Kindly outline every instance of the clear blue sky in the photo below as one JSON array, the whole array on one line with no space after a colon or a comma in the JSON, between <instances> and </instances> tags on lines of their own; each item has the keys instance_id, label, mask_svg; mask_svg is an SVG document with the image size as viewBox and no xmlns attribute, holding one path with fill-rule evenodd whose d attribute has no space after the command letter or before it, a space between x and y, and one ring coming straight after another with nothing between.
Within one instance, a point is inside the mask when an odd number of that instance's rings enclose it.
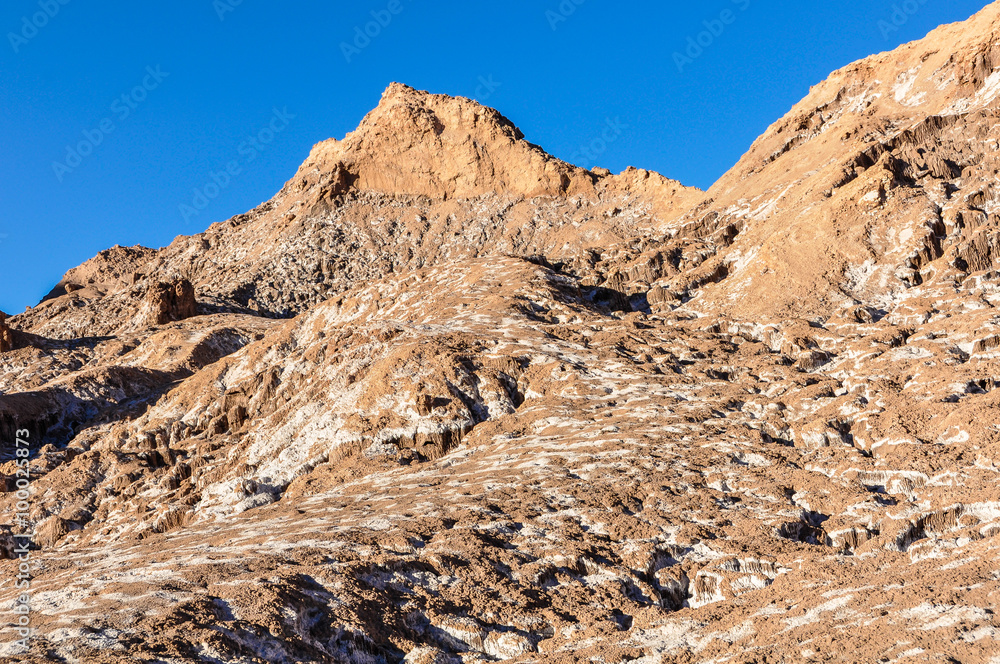
<instances>
[{"instance_id":1,"label":"clear blue sky","mask_svg":"<svg viewBox=\"0 0 1000 664\"><path fill-rule=\"evenodd\" d=\"M165 246L178 234L191 234L269 199L294 172L315 142L351 131L392 80L440 93L476 97L512 118L531 141L568 160L600 134L609 118L626 125L620 136L585 165L621 170L630 164L651 169L705 189L736 161L756 137L836 67L922 36L938 24L965 19L984 5L983 0L907 0L912 14L897 14L899 29L885 34L899 0L788 1L784 0L714 0L698 3L578 0L556 0L488 2L409 0L363 0L355 3L245 0L188 0L98 3L81 0L5 0L0 11L0 257L0 309L13 314L38 301L65 271L113 244ZM705 29L704 20L717 30L702 54L680 70L673 55ZM386 24L360 52L343 53L374 13ZM275 108L296 117L273 122L279 132L257 147L247 141L271 125ZM236 175L216 192L210 177L232 162ZM207 187L214 199L196 201L194 192ZM66 148L83 142L85 155L71 156ZM196 216L179 208L197 202L204 208Z\"/></svg>"}]
</instances>

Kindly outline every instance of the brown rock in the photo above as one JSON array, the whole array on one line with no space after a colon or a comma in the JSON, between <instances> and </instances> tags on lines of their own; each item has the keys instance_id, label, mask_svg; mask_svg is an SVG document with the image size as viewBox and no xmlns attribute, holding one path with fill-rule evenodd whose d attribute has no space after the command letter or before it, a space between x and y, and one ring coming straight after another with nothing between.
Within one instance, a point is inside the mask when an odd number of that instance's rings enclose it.
<instances>
[{"instance_id":1,"label":"brown rock","mask_svg":"<svg viewBox=\"0 0 1000 664\"><path fill-rule=\"evenodd\" d=\"M140 325L149 326L159 326L170 322L183 320L197 315L197 307L194 288L188 280L183 279L167 283L161 282L150 285L143 300L138 318Z\"/></svg>"},{"instance_id":2,"label":"brown rock","mask_svg":"<svg viewBox=\"0 0 1000 664\"><path fill-rule=\"evenodd\" d=\"M8 315L0 311L0 353L10 351L14 346L14 336L13 332L7 323Z\"/></svg>"},{"instance_id":3,"label":"brown rock","mask_svg":"<svg viewBox=\"0 0 1000 664\"><path fill-rule=\"evenodd\" d=\"M33 541L44 549L56 546L61 539L74 530L76 525L57 516L52 516L39 524L36 528Z\"/></svg>"},{"instance_id":4,"label":"brown rock","mask_svg":"<svg viewBox=\"0 0 1000 664\"><path fill-rule=\"evenodd\" d=\"M43 548L61 547L57 557L43 555L31 586L44 593L45 611L33 612L34 651L17 661L93 661L578 662L995 661L1000 527L1000 313L1000 223L997 186L1000 2L966 22L838 71L766 132L706 196L648 171L585 171L544 154L495 110L393 84L355 133L317 145L295 177L267 204L158 251L113 249L68 274L59 292L11 323L39 342L0 361L0 425L5 445L29 432L31 493L0 493L0 514L24 516ZM7 448L0 475L15 490L19 463ZM14 526L0 524L0 557L13 555ZM16 602L11 584L0 588L0 604ZM2 561L9 579L19 563Z\"/></svg>"}]
</instances>

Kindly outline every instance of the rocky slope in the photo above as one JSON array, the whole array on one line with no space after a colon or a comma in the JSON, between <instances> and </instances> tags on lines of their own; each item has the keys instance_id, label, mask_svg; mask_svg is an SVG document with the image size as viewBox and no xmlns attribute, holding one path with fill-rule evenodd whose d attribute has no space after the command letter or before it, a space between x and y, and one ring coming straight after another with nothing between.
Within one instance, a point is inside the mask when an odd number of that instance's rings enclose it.
<instances>
[{"instance_id":1,"label":"rocky slope","mask_svg":"<svg viewBox=\"0 0 1000 664\"><path fill-rule=\"evenodd\" d=\"M469 102L391 85L377 108L345 140L320 143L280 193L257 209L159 250L114 248L68 273L40 306L0 323L0 417L5 455L0 463L0 555L13 556L14 535L33 529L32 648L0 644L3 662L625 662L998 662L1000 586L1000 428L993 422L1000 379L1000 279L995 265L997 148L999 2L969 20L836 72L759 139L743 159L705 194L645 171L584 171L546 155L497 112ZM26 525L16 520L14 429L30 431L32 490ZM18 561L0 559L0 579L14 579ZM10 605L18 592L0 580L0 599Z\"/></svg>"},{"instance_id":2,"label":"rocky slope","mask_svg":"<svg viewBox=\"0 0 1000 664\"><path fill-rule=\"evenodd\" d=\"M1000 33L997 4L992 4L966 23L941 27L925 39L845 67L821 84L754 143L742 160L710 189L707 199L685 217L672 235L710 238L711 255L702 271L712 273L712 284L689 294L686 277L680 284L668 277L662 286L673 296L695 298L692 308L706 313L724 311L744 317L819 317L860 304L890 310L914 287L929 282L944 285L989 268L996 258L997 168L998 129L996 100L1000 92Z\"/></svg>"},{"instance_id":3,"label":"rocky slope","mask_svg":"<svg viewBox=\"0 0 1000 664\"><path fill-rule=\"evenodd\" d=\"M110 334L123 327L134 327L135 303L152 285L188 279L195 287L201 313L236 312L275 318L289 318L359 283L447 261L506 254L579 264L582 270L596 261L602 247L628 240L668 224L699 199L703 193L647 171L631 168L619 175L590 172L555 159L524 140L520 132L497 112L467 100L419 92L398 83L388 87L378 107L345 140L319 143L296 174L274 198L249 213L212 226L203 234L178 238L163 250L115 247L68 273L40 306L18 317L18 328L58 340Z\"/></svg>"}]
</instances>

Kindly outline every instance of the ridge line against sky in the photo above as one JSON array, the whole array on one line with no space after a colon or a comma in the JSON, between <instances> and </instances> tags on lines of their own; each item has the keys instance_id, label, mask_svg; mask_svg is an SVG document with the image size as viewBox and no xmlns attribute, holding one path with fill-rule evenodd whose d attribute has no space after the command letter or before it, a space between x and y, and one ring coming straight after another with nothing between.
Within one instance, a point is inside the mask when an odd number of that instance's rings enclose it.
<instances>
[{"instance_id":1,"label":"ridge line against sky","mask_svg":"<svg viewBox=\"0 0 1000 664\"><path fill-rule=\"evenodd\" d=\"M705 189L735 163L755 138L833 71L859 59L922 37L937 25L966 19L984 6L982 2L915 0L807 4L760 0L716 0L693 7L676 3L633 2L613 7L583 0L507 3L501 7L449 2L430 5L413 0L377 0L340 8L293 1L280 10L244 0L181 0L168 6L97 6L72 0L13 0L0 9L4 43L0 48L0 143L5 149L0 182L0 202L6 211L0 223L0 308L12 315L37 302L67 270L114 244L164 246L179 234L193 234L269 199L295 171L314 143L352 131L392 80L437 93L474 98L508 116L531 141L557 157L585 167L603 166L617 172L632 164ZM600 136L608 121L624 128L609 141Z\"/></svg>"}]
</instances>

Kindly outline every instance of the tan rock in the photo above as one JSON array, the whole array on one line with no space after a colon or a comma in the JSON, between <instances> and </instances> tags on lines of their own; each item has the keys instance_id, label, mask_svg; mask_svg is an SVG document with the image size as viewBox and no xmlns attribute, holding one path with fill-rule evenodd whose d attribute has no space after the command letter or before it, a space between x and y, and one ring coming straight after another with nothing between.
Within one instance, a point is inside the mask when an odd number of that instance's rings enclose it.
<instances>
[{"instance_id":1,"label":"tan rock","mask_svg":"<svg viewBox=\"0 0 1000 664\"><path fill-rule=\"evenodd\" d=\"M156 283L151 285L145 295L137 318L139 326L158 326L171 322L183 320L197 315L194 287L185 278L171 283Z\"/></svg>"},{"instance_id":2,"label":"tan rock","mask_svg":"<svg viewBox=\"0 0 1000 664\"><path fill-rule=\"evenodd\" d=\"M10 324L33 343L0 357L0 430L6 443L30 434L30 502L17 493L18 458L6 450L0 511L27 522L0 524L0 556L13 557L17 528L35 528L39 563L31 586L46 610L32 612L33 648L45 661L452 662L937 661L990 662L995 659L1000 446L1000 290L996 171L1000 2L966 22L838 71L766 132L706 196L648 171L584 171L531 146L498 111L393 84L355 133L317 145L295 177L267 204L158 251L112 249L66 275L60 291ZM0 573L15 579L20 561L1 560ZM0 585L0 604L14 605L17 591Z\"/></svg>"},{"instance_id":3,"label":"tan rock","mask_svg":"<svg viewBox=\"0 0 1000 664\"><path fill-rule=\"evenodd\" d=\"M33 540L38 545L43 548L50 548L56 546L61 539L74 530L76 525L57 516L52 516L39 524L36 528Z\"/></svg>"}]
</instances>

